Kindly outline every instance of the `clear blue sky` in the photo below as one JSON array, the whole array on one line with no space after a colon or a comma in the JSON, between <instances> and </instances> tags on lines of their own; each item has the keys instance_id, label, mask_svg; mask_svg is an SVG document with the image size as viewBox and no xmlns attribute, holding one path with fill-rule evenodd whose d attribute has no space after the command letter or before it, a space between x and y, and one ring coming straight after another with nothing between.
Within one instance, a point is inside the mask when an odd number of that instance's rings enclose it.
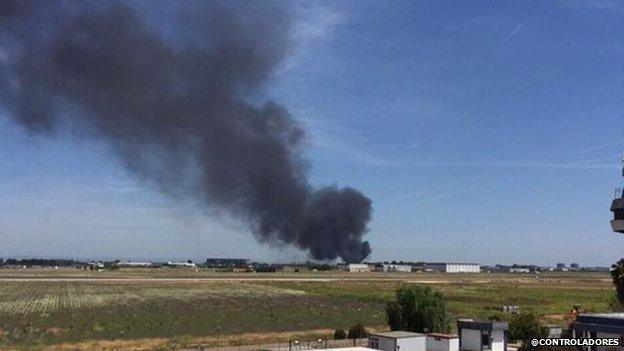
<instances>
[{"instance_id":1,"label":"clear blue sky","mask_svg":"<svg viewBox=\"0 0 624 351\"><path fill-rule=\"evenodd\" d=\"M584 265L608 265L624 255L624 236L612 234L609 225L609 207L614 188L621 185L618 159L624 152L624 6L623 2L589 1L514 1L495 2L437 1L374 2L362 1L298 3L298 45L276 76L267 94L287 106L308 130L312 180L315 185L337 184L358 187L373 199L374 215L367 237L373 249L371 260L471 261L482 263L535 263L578 262ZM136 181L122 169L105 145L66 133L53 137L30 136L5 118L0 118L0 257L17 256L202 259L209 256L239 256L263 260L306 260L306 255L289 248L272 249L255 242L244 225L222 214L208 214L187 204L172 201Z\"/></svg>"}]
</instances>

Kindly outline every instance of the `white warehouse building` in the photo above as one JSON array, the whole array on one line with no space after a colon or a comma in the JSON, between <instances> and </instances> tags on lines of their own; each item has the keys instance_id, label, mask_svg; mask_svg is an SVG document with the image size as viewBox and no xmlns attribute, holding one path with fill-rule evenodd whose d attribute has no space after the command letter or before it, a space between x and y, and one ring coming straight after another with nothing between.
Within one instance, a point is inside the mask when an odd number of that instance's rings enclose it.
<instances>
[{"instance_id":1,"label":"white warehouse building","mask_svg":"<svg viewBox=\"0 0 624 351\"><path fill-rule=\"evenodd\" d=\"M339 269L350 272L371 272L371 267L367 264L357 264L351 263L349 264L339 264L338 267Z\"/></svg>"},{"instance_id":2,"label":"white warehouse building","mask_svg":"<svg viewBox=\"0 0 624 351\"><path fill-rule=\"evenodd\" d=\"M427 271L438 271L448 273L480 273L481 271L480 265L475 263L425 263L424 268Z\"/></svg>"},{"instance_id":3,"label":"white warehouse building","mask_svg":"<svg viewBox=\"0 0 624 351\"><path fill-rule=\"evenodd\" d=\"M407 273L412 272L412 266L408 265L390 264L383 264L381 267L381 272L398 272Z\"/></svg>"}]
</instances>

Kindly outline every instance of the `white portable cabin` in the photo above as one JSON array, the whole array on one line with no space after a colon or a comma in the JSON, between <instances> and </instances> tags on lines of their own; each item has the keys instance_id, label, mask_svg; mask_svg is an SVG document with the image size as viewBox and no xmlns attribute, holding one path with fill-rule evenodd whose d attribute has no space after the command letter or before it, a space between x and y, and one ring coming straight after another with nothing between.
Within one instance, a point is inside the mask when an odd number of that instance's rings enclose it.
<instances>
[{"instance_id":1,"label":"white portable cabin","mask_svg":"<svg viewBox=\"0 0 624 351\"><path fill-rule=\"evenodd\" d=\"M456 335L437 333L427 333L426 351L459 351L459 337Z\"/></svg>"},{"instance_id":2,"label":"white portable cabin","mask_svg":"<svg viewBox=\"0 0 624 351\"><path fill-rule=\"evenodd\" d=\"M375 333L370 334L369 339L369 348L385 351L427 351L427 336L424 334L402 331L389 331L391 332Z\"/></svg>"}]
</instances>

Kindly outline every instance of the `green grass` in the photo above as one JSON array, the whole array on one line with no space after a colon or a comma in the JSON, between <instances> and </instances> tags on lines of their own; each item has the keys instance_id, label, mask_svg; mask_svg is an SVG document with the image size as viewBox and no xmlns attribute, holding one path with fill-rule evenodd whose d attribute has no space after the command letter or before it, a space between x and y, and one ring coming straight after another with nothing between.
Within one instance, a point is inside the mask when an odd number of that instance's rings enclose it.
<instances>
[{"instance_id":1,"label":"green grass","mask_svg":"<svg viewBox=\"0 0 624 351\"><path fill-rule=\"evenodd\" d=\"M0 310L0 328L3 332L2 346L21 346L30 348L38 345L80 341L87 339L144 338L155 337L166 338L259 332L271 332L346 327L361 321L367 324L378 324L382 319L383 306L379 303L362 303L348 299L309 295L302 291L263 285L238 283L176 284L129 283L125 284L95 283L51 283L30 282L5 284L0 290L1 302L6 308Z\"/></svg>"},{"instance_id":2,"label":"green grass","mask_svg":"<svg viewBox=\"0 0 624 351\"><path fill-rule=\"evenodd\" d=\"M485 275L469 276L444 276L442 284L428 283L432 288L442 292L446 297L451 315L455 318L467 318L486 319L493 316L505 319L509 317L504 314L500 308L504 305L518 305L523 311L530 311L542 316L546 322L561 323L559 315L567 314L575 304L581 304L587 312L603 312L609 310L609 300L614 294L607 274L585 273L550 273L536 279L531 276L518 276L503 274L489 276ZM290 282L279 285L293 289L299 289L313 295L352 299L360 301L384 303L393 298L395 289L405 282L338 282L332 283ZM485 276L486 281L480 281Z\"/></svg>"},{"instance_id":3,"label":"green grass","mask_svg":"<svg viewBox=\"0 0 624 351\"><path fill-rule=\"evenodd\" d=\"M510 317L501 312L501 305L519 305L522 310L531 310L543 316L546 321L560 323L573 305L581 304L589 311L607 311L609 300L613 293L607 274L547 274L536 280L533 276L494 275L440 275L426 274L374 276L377 280L364 280L365 275L344 276L355 279L325 282L315 281L202 282L188 283L160 281L148 282L60 282L38 281L0 283L0 347L34 349L45 345L107 339L169 338L173 340L204 336L221 336L246 333L256 333L345 328L362 321L366 326L379 327L385 324L384 304L393 298L395 289L401 284L425 283L446 296L452 317L469 317L481 319L497 316L503 319ZM139 274L138 273L106 273L106 277L133 277ZM337 277L334 273L325 276ZM144 272L139 276L150 276Z\"/></svg>"}]
</instances>

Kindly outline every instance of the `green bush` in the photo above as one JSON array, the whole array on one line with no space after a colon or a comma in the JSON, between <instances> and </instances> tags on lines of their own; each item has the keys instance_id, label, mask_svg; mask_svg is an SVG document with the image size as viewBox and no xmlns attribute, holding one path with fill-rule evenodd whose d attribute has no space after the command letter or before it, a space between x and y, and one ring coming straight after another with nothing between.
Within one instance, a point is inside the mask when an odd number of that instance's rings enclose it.
<instances>
[{"instance_id":1,"label":"green bush","mask_svg":"<svg viewBox=\"0 0 624 351\"><path fill-rule=\"evenodd\" d=\"M521 341L522 343L520 350L525 350L527 346L525 344L527 340L534 338L546 338L549 333L549 329L540 323L536 315L529 313L519 313L521 314L514 315L509 323L509 329L508 336L509 340Z\"/></svg>"},{"instance_id":2,"label":"green bush","mask_svg":"<svg viewBox=\"0 0 624 351\"><path fill-rule=\"evenodd\" d=\"M347 334L345 330L341 329L336 329L333 335L333 339L336 340L342 340L347 338Z\"/></svg>"}]
</instances>

